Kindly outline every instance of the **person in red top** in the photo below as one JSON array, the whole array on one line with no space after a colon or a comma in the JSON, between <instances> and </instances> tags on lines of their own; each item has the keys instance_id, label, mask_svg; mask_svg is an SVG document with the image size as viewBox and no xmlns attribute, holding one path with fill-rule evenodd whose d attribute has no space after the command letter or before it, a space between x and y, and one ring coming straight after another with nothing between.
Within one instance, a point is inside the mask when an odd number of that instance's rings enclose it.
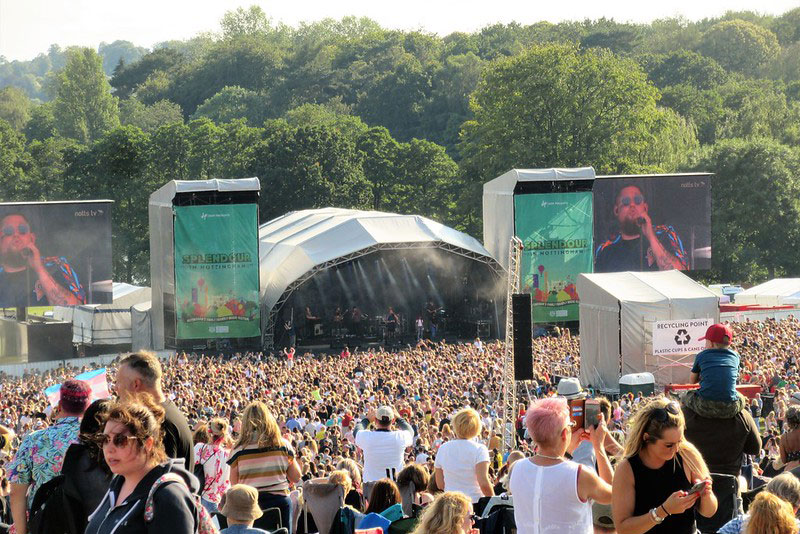
<instances>
[{"instance_id":1,"label":"person in red top","mask_svg":"<svg viewBox=\"0 0 800 534\"><path fill-rule=\"evenodd\" d=\"M342 428L348 428L353 420L354 420L349 410L345 412L345 413L342 420Z\"/></svg>"},{"instance_id":2,"label":"person in red top","mask_svg":"<svg viewBox=\"0 0 800 534\"><path fill-rule=\"evenodd\" d=\"M348 347L349 346L345 346L341 353L340 357L343 359L349 358L351 354Z\"/></svg>"}]
</instances>

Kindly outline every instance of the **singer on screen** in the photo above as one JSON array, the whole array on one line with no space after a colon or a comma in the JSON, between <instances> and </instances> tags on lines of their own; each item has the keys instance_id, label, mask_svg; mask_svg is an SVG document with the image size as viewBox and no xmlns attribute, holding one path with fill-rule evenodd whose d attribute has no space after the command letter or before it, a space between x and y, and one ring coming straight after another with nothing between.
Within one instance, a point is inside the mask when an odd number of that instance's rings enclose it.
<instances>
[{"instance_id":1,"label":"singer on screen","mask_svg":"<svg viewBox=\"0 0 800 534\"><path fill-rule=\"evenodd\" d=\"M619 233L596 248L594 272L646 271L667 270L673 269L684 270L688 268L687 256L682 242L672 226L664 225L654 225L649 214L649 208L641 189L635 185L627 185L619 190L616 196L613 212L619 227Z\"/></svg>"},{"instance_id":2,"label":"singer on screen","mask_svg":"<svg viewBox=\"0 0 800 534\"><path fill-rule=\"evenodd\" d=\"M85 293L76 273L65 257L58 256L42 257L36 242L36 237L27 218L23 214L14 213L4 216L0 222L0 299L0 307L15 307L59 305L77 305L85 303Z\"/></svg>"}]
</instances>

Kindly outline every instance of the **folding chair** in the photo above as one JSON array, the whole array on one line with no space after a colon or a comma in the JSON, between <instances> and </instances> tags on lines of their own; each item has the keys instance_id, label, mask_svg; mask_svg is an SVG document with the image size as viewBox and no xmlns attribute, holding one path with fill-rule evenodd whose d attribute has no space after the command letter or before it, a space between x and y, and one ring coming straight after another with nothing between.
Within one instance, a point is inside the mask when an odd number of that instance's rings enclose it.
<instances>
[{"instance_id":1,"label":"folding chair","mask_svg":"<svg viewBox=\"0 0 800 534\"><path fill-rule=\"evenodd\" d=\"M304 513L306 517L305 525L307 529L308 524L307 515L310 511L317 529L320 534L329 534L335 517L337 513L344 503L344 494L342 486L336 484L324 483L313 483L307 480L303 485Z\"/></svg>"}]
</instances>

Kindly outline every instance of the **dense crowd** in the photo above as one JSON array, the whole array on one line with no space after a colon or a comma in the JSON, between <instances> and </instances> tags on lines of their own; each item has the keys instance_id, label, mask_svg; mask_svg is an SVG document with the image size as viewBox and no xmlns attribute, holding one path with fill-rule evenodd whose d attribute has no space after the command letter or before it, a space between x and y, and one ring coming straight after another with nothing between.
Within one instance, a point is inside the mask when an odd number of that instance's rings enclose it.
<instances>
[{"instance_id":1,"label":"dense crowd","mask_svg":"<svg viewBox=\"0 0 800 534\"><path fill-rule=\"evenodd\" d=\"M223 497L233 484L236 495L247 493L235 483L247 479L246 455L248 430L255 420L265 429L274 418L288 456L285 462L297 471L296 481L289 476L285 491L292 496L294 518L302 498L296 494L303 481L341 481L349 491L364 494L364 473L365 453L359 443L375 428L381 429L381 410L392 409L383 415L396 425L385 427L399 433L407 423L409 439L398 472L407 464L423 467L416 489L424 482L429 492L418 496L419 505L428 504L445 484L440 483L443 461L436 456L444 444L464 440L465 425L459 414L474 413L478 424L470 440L481 445L480 460L487 460L485 478L477 473L478 497L508 492L508 465L514 460L557 445L540 443L524 412L531 399L557 397L560 378L580 376L579 338L565 329L553 335L534 338L534 380L519 387L521 412L510 428L519 437L516 454L501 451L503 342L478 340L456 343L423 341L415 347L392 351L376 348L345 350L340 354L270 354L250 352L225 356L179 353L163 363L162 394L183 414L194 435L194 458L205 470L204 503L216 514L224 504ZM749 458L754 475L776 475L796 458L788 458L780 443L790 443L794 427L788 418L794 395L800 400L796 365L800 352L800 322L794 317L785 320L733 323L734 339L732 347L741 355L739 382L762 385L765 395L753 399L748 408L759 425L763 447ZM3 450L0 495L6 503L9 489L5 470L26 435L52 425L52 409L43 391L86 369L63 368L52 371L0 378L0 425L9 431ZM644 406L664 411L672 405L657 405L639 395L611 399L600 431L574 432L573 442L563 449L572 453L579 440L595 445L591 456L595 473L603 479L600 461L606 449L614 464L630 440L629 423ZM108 380L113 394L120 385L116 364L109 367ZM12 522L8 506L0 505L0 524ZM361 515L368 505L355 499L353 508ZM605 489L592 492L593 500L602 503ZM709 470L698 467L693 473L705 480ZM763 410L765 399L775 397L770 410ZM557 419L560 408L551 406L548 413ZM596 530L604 526L594 520ZM397 471L388 477L397 480Z\"/></svg>"}]
</instances>

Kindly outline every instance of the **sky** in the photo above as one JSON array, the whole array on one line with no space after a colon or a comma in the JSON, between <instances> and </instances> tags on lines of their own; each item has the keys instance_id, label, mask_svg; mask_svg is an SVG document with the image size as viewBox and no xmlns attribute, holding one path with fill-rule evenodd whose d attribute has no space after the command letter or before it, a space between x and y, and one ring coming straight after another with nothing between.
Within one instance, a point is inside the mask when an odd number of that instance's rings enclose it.
<instances>
[{"instance_id":1,"label":"sky","mask_svg":"<svg viewBox=\"0 0 800 534\"><path fill-rule=\"evenodd\" d=\"M115 0L0 0L0 55L9 60L28 60L47 50L51 44L89 46L95 48L102 42L125 40L150 48L153 44L168 40L189 38L201 32L219 31L219 21L226 11L257 4L274 20L293 26L303 21L310 22L329 17L337 19L350 15L370 17L386 28L424 30L444 35L454 31L473 32L489 24L515 22L529 24L544 20L555 22L606 17L622 22L647 22L660 18L679 16L694 20L717 16L729 10L750 10L768 14L780 14L798 6L797 0L669 0L650 2L639 0L405 0L398 1L380 0L138 0L134 2Z\"/></svg>"}]
</instances>

